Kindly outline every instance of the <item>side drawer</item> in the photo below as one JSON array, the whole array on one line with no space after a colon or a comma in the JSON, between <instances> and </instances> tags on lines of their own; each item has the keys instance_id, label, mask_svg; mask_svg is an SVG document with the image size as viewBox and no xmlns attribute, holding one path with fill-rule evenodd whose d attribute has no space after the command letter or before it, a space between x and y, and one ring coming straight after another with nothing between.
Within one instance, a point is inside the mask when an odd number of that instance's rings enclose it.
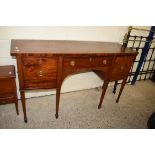
<instances>
[{"instance_id":1,"label":"side drawer","mask_svg":"<svg viewBox=\"0 0 155 155\"><path fill-rule=\"evenodd\" d=\"M111 74L111 81L118 80L120 80L127 77L129 73L130 69L135 58L135 56L119 56L117 57L116 58L116 59L114 67Z\"/></svg>"},{"instance_id":2,"label":"side drawer","mask_svg":"<svg viewBox=\"0 0 155 155\"><path fill-rule=\"evenodd\" d=\"M0 104L3 104L14 103L15 101L14 97L10 97L2 98L0 96Z\"/></svg>"},{"instance_id":3,"label":"side drawer","mask_svg":"<svg viewBox=\"0 0 155 155\"><path fill-rule=\"evenodd\" d=\"M24 85L25 89L42 89L46 88L44 89L49 88L49 89L51 88L55 88L57 87L57 83L56 76L58 74L54 73L52 74L50 75L52 76L47 77L45 76L44 78L44 75L39 76L36 78L28 79L24 79Z\"/></svg>"},{"instance_id":4,"label":"side drawer","mask_svg":"<svg viewBox=\"0 0 155 155\"><path fill-rule=\"evenodd\" d=\"M56 88L57 69L57 58L55 57L50 57L28 56L26 57L22 57L23 63L23 73L24 83L24 87L28 89L45 88Z\"/></svg>"}]
</instances>

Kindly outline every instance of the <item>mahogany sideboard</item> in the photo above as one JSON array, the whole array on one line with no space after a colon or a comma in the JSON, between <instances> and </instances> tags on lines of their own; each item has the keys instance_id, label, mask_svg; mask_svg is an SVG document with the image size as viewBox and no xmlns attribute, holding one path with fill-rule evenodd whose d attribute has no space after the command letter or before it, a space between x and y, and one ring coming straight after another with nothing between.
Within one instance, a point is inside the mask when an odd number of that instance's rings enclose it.
<instances>
[{"instance_id":1,"label":"mahogany sideboard","mask_svg":"<svg viewBox=\"0 0 155 155\"><path fill-rule=\"evenodd\" d=\"M82 41L48 40L11 40L11 56L15 56L17 61L18 74L19 80L20 91L24 116L24 121L27 122L26 108L25 99L25 90L46 89L56 89L56 112L55 117L58 118L59 104L61 87L64 79L69 75L82 72L92 71L96 73L104 82L101 96L98 108L101 109L103 99L109 82L119 80L123 80L118 97L116 102L118 102L122 92L128 76L131 67L133 62L136 58L137 52L130 49L124 47L120 44L116 43L104 42Z\"/></svg>"}]
</instances>

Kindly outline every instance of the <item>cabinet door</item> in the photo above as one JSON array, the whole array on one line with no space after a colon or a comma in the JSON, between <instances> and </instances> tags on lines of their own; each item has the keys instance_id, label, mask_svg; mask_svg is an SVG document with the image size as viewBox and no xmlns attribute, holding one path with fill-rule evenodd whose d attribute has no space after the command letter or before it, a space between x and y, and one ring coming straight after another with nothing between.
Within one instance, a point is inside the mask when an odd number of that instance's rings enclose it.
<instances>
[{"instance_id":1,"label":"cabinet door","mask_svg":"<svg viewBox=\"0 0 155 155\"><path fill-rule=\"evenodd\" d=\"M22 57L23 63L23 73L24 83L24 87L28 89L45 88L56 88L57 84L56 86L57 67L57 58L55 57L45 57L37 56L33 55L35 56L30 56Z\"/></svg>"},{"instance_id":2,"label":"cabinet door","mask_svg":"<svg viewBox=\"0 0 155 155\"><path fill-rule=\"evenodd\" d=\"M0 98L5 97L13 96L11 95L14 94L14 89L13 85L14 87L13 82L14 78L0 78Z\"/></svg>"},{"instance_id":3,"label":"cabinet door","mask_svg":"<svg viewBox=\"0 0 155 155\"><path fill-rule=\"evenodd\" d=\"M127 77L129 73L130 69L135 58L135 56L119 56L117 57L116 58L116 59L114 67L111 74L111 81L118 80L120 80Z\"/></svg>"}]
</instances>

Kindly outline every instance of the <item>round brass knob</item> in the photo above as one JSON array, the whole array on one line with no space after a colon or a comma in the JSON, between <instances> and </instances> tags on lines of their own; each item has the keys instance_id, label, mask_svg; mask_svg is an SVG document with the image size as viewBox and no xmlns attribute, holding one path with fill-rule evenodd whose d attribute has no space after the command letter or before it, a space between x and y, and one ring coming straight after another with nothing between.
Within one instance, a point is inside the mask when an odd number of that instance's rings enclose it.
<instances>
[{"instance_id":1,"label":"round brass knob","mask_svg":"<svg viewBox=\"0 0 155 155\"><path fill-rule=\"evenodd\" d=\"M76 61L71 61L70 64L73 68L74 67L76 63L74 62Z\"/></svg>"},{"instance_id":2,"label":"round brass knob","mask_svg":"<svg viewBox=\"0 0 155 155\"><path fill-rule=\"evenodd\" d=\"M124 70L124 66L120 66L122 67L119 69Z\"/></svg>"},{"instance_id":3,"label":"round brass knob","mask_svg":"<svg viewBox=\"0 0 155 155\"><path fill-rule=\"evenodd\" d=\"M103 64L106 65L107 64L107 60L103 60Z\"/></svg>"},{"instance_id":4,"label":"round brass knob","mask_svg":"<svg viewBox=\"0 0 155 155\"><path fill-rule=\"evenodd\" d=\"M10 75L13 73L10 71L9 74Z\"/></svg>"}]
</instances>

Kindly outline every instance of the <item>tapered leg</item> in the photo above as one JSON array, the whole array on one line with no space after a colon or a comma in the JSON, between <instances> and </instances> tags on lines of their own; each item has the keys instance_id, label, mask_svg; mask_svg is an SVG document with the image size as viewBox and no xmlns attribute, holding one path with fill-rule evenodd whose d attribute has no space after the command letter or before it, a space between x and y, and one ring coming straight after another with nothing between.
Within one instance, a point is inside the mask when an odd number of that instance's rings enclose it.
<instances>
[{"instance_id":1,"label":"tapered leg","mask_svg":"<svg viewBox=\"0 0 155 155\"><path fill-rule=\"evenodd\" d=\"M22 106L24 115L24 119L25 123L27 123L27 119L26 110L25 97L25 92L24 91L20 91L21 97Z\"/></svg>"},{"instance_id":2,"label":"tapered leg","mask_svg":"<svg viewBox=\"0 0 155 155\"><path fill-rule=\"evenodd\" d=\"M59 106L60 94L60 90L62 89L58 88L56 90L56 115L55 113L56 120L58 118Z\"/></svg>"},{"instance_id":3,"label":"tapered leg","mask_svg":"<svg viewBox=\"0 0 155 155\"><path fill-rule=\"evenodd\" d=\"M19 115L18 104L18 100L16 100L15 105L17 115Z\"/></svg>"},{"instance_id":4,"label":"tapered leg","mask_svg":"<svg viewBox=\"0 0 155 155\"><path fill-rule=\"evenodd\" d=\"M100 97L100 102L98 106L98 109L100 109L102 105L102 104L105 94L106 91L109 83L109 81L104 81L102 92L101 99Z\"/></svg>"},{"instance_id":5,"label":"tapered leg","mask_svg":"<svg viewBox=\"0 0 155 155\"><path fill-rule=\"evenodd\" d=\"M120 102L119 101L119 99L121 95L123 90L126 83L126 80L128 79L123 79L123 82L122 82L120 90L118 96L116 100L116 103Z\"/></svg>"},{"instance_id":6,"label":"tapered leg","mask_svg":"<svg viewBox=\"0 0 155 155\"><path fill-rule=\"evenodd\" d=\"M17 91L15 79L12 80L14 86L14 90L15 102L15 106L17 115L19 115L18 104Z\"/></svg>"},{"instance_id":7,"label":"tapered leg","mask_svg":"<svg viewBox=\"0 0 155 155\"><path fill-rule=\"evenodd\" d=\"M118 80L116 80L114 86L113 91L114 95L116 93L117 83L118 85Z\"/></svg>"}]
</instances>

